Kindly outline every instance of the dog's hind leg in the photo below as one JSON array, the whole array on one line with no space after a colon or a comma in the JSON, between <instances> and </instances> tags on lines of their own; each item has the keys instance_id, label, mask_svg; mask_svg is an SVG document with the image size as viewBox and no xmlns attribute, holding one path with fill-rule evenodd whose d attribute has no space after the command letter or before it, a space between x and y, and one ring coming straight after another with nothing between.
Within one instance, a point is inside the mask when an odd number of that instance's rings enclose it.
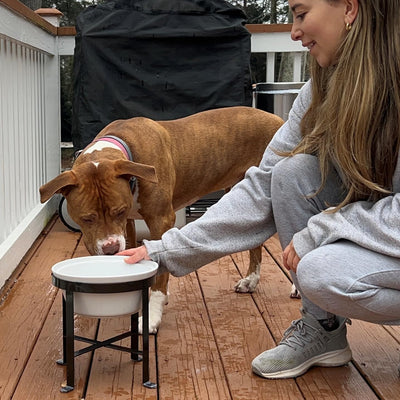
<instances>
[{"instance_id":1,"label":"dog's hind leg","mask_svg":"<svg viewBox=\"0 0 400 400\"><path fill-rule=\"evenodd\" d=\"M290 295L291 299L292 298L300 299L301 298L301 294L300 293L296 287L295 284L292 284Z\"/></svg>"},{"instance_id":2,"label":"dog's hind leg","mask_svg":"<svg viewBox=\"0 0 400 400\"><path fill-rule=\"evenodd\" d=\"M236 292L246 293L250 291L250 293L254 291L259 281L260 277L260 273L262 254L262 246L253 249L249 251L250 259L248 270L246 276L240 280L234 287Z\"/></svg>"}]
</instances>

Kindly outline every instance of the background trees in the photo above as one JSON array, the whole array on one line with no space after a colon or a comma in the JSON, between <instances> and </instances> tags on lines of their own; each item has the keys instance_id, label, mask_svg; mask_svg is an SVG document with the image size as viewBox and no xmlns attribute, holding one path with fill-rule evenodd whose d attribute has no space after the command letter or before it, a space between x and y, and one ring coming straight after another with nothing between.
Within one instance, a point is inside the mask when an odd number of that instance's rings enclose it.
<instances>
[{"instance_id":1,"label":"background trees","mask_svg":"<svg viewBox=\"0 0 400 400\"><path fill-rule=\"evenodd\" d=\"M285 23L289 22L289 9L287 0L226 0L230 3L242 9L246 14L248 18L246 22L252 24L267 23ZM61 26L69 26L74 25L77 15L88 6L106 2L108 0L19 0L34 10L42 7L45 8L50 8L55 7L64 14L61 20Z\"/></svg>"}]
</instances>

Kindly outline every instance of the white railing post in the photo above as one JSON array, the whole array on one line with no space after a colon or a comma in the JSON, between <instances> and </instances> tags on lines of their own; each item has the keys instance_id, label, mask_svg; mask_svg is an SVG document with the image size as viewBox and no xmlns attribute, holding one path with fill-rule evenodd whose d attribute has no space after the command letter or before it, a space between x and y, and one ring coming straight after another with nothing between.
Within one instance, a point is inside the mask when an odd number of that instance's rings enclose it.
<instances>
[{"instance_id":1,"label":"white railing post","mask_svg":"<svg viewBox=\"0 0 400 400\"><path fill-rule=\"evenodd\" d=\"M275 80L275 52L267 52L266 57L266 82L274 82Z\"/></svg>"},{"instance_id":2,"label":"white railing post","mask_svg":"<svg viewBox=\"0 0 400 400\"><path fill-rule=\"evenodd\" d=\"M55 55L47 58L45 66L45 73L44 75L46 79L44 87L45 89L45 108L46 112L45 123L45 146L46 152L45 156L46 162L44 181L48 181L60 173L61 167L61 116L60 93L60 62L58 48L58 37L54 37L56 50ZM59 28L62 13L56 9L52 8L40 8L34 12L53 25Z\"/></svg>"},{"instance_id":3,"label":"white railing post","mask_svg":"<svg viewBox=\"0 0 400 400\"><path fill-rule=\"evenodd\" d=\"M45 108L46 112L45 125L45 147L46 153L45 157L46 161L46 169L43 183L50 180L60 173L61 167L61 120L60 97L60 64L58 55L52 57L48 57L45 66L45 75L46 79L45 90Z\"/></svg>"},{"instance_id":4,"label":"white railing post","mask_svg":"<svg viewBox=\"0 0 400 400\"><path fill-rule=\"evenodd\" d=\"M35 13L50 23L54 26L58 27L60 26L60 22L61 16L64 14L58 10L54 8L42 8L35 10Z\"/></svg>"},{"instance_id":5,"label":"white railing post","mask_svg":"<svg viewBox=\"0 0 400 400\"><path fill-rule=\"evenodd\" d=\"M302 58L303 53L299 52L295 52L294 54L293 67L293 82L299 82L303 79L301 77L302 67L302 62L303 56Z\"/></svg>"}]
</instances>

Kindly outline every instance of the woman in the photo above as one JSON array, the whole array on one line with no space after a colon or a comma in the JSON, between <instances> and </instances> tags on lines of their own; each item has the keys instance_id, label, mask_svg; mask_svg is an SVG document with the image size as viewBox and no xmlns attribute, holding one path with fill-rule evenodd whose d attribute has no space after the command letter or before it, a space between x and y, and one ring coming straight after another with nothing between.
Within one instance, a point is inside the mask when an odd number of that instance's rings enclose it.
<instances>
[{"instance_id":1,"label":"woman","mask_svg":"<svg viewBox=\"0 0 400 400\"><path fill-rule=\"evenodd\" d=\"M254 373L266 378L286 378L299 376L313 365L328 366L344 365L352 358L346 337L347 317L383 324L400 324L400 168L397 164L399 153L400 101L400 31L397 24L400 19L400 0L288 0L294 17L292 37L308 47L312 58L312 79L303 88L295 101L288 120L278 132L266 150L261 164L248 170L245 179L205 213L203 217L179 230L173 229L164 234L161 241L145 241L144 246L123 252L129 263L151 258L176 276L187 274L223 255L256 247L277 231L284 251L283 260L302 296L302 316L290 326L278 346L261 354L252 361Z\"/></svg>"}]
</instances>

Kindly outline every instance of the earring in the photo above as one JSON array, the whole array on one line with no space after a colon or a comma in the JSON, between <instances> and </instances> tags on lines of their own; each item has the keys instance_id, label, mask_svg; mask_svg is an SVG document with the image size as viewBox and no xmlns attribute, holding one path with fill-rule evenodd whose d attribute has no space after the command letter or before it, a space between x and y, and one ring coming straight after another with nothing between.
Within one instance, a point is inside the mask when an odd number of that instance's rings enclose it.
<instances>
[{"instance_id":1,"label":"earring","mask_svg":"<svg viewBox=\"0 0 400 400\"><path fill-rule=\"evenodd\" d=\"M346 23L345 29L347 30L345 31L350 31L352 27L351 23Z\"/></svg>"}]
</instances>

